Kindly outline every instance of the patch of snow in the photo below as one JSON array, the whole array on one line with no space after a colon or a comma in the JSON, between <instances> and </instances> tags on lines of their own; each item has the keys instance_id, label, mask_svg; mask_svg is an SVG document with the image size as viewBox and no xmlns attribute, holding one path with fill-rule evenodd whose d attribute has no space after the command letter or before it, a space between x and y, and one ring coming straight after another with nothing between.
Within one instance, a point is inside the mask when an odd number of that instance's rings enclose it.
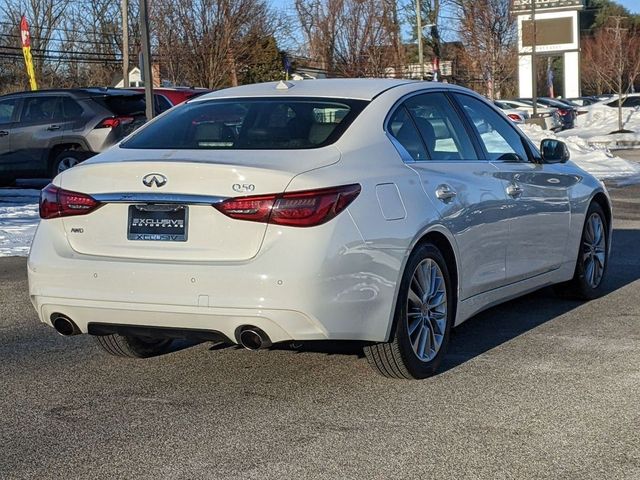
<instances>
[{"instance_id":1,"label":"patch of snow","mask_svg":"<svg viewBox=\"0 0 640 480\"><path fill-rule=\"evenodd\" d=\"M588 108L588 113L578 116L576 120L576 124L575 128L559 132L558 136L562 138L569 138L575 136L588 140L590 144L598 146L616 146L619 142L620 145L637 143L640 144L640 109L634 108L622 108L623 128L634 132L632 133L625 133L611 134L611 132L618 130L618 109L604 105L599 105Z\"/></svg>"},{"instance_id":2,"label":"patch of snow","mask_svg":"<svg viewBox=\"0 0 640 480\"><path fill-rule=\"evenodd\" d=\"M559 139L566 144L570 152L570 159L583 169L600 179L610 179L622 180L626 183L640 183L640 164L614 156L608 148L592 145L588 140L577 135L567 135L562 137L548 130L544 130L535 124L519 125L519 127L538 146L543 138ZM565 131L563 133L571 133L574 129Z\"/></svg>"},{"instance_id":3,"label":"patch of snow","mask_svg":"<svg viewBox=\"0 0 640 480\"><path fill-rule=\"evenodd\" d=\"M40 191L32 189L0 189L0 256L28 256L32 239L39 222L38 201Z\"/></svg>"}]
</instances>

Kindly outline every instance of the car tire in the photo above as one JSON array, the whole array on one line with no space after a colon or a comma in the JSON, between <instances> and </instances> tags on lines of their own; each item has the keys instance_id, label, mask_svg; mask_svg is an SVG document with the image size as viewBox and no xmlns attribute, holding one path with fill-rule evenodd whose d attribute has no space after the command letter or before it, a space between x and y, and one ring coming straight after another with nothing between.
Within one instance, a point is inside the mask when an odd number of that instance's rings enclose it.
<instances>
[{"instance_id":1,"label":"car tire","mask_svg":"<svg viewBox=\"0 0 640 480\"><path fill-rule=\"evenodd\" d=\"M597 298L604 293L604 281L608 266L609 230L606 217L602 208L598 203L592 201L586 215L581 237L574 275L571 281L556 286L556 290L560 295L583 300L589 300Z\"/></svg>"},{"instance_id":2,"label":"car tire","mask_svg":"<svg viewBox=\"0 0 640 480\"><path fill-rule=\"evenodd\" d=\"M50 167L50 177L53 178L64 171L86 160L91 154L88 152L77 150L65 150L56 155Z\"/></svg>"},{"instance_id":3,"label":"car tire","mask_svg":"<svg viewBox=\"0 0 640 480\"><path fill-rule=\"evenodd\" d=\"M119 357L138 358L147 358L164 354L169 352L171 347L172 339L156 339L116 334L104 335L94 337L98 345L105 351L111 355Z\"/></svg>"},{"instance_id":4,"label":"car tire","mask_svg":"<svg viewBox=\"0 0 640 480\"><path fill-rule=\"evenodd\" d=\"M427 242L418 246L411 254L402 277L394 317L394 322L390 341L364 346L364 352L371 367L377 372L385 377L407 379L422 379L433 375L437 370L445 354L455 313L455 297L447 263L437 247ZM423 296L418 295L422 290Z\"/></svg>"}]
</instances>

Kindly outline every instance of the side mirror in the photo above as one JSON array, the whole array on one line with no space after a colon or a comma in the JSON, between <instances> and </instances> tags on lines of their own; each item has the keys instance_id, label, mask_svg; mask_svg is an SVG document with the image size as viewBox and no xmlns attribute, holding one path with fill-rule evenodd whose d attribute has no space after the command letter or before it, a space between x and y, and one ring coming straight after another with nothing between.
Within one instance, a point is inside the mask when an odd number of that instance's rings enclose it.
<instances>
[{"instance_id":1,"label":"side mirror","mask_svg":"<svg viewBox=\"0 0 640 480\"><path fill-rule=\"evenodd\" d=\"M555 139L543 139L540 145L540 149L542 158L545 163L564 163L570 159L570 153L565 143Z\"/></svg>"}]
</instances>

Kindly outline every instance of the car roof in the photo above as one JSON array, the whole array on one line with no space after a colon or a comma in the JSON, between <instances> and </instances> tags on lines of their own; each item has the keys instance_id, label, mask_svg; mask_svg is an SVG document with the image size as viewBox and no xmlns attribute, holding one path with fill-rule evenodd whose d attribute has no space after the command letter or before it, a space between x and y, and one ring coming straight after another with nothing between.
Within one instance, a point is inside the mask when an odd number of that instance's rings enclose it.
<instances>
[{"instance_id":1,"label":"car roof","mask_svg":"<svg viewBox=\"0 0 640 480\"><path fill-rule=\"evenodd\" d=\"M47 89L31 91L25 91L15 92L2 96L7 97L17 95L34 95L64 93L74 94L78 97L86 97L109 96L115 95L132 96L137 96L141 93L124 89L101 87L88 87L86 88L52 89Z\"/></svg>"},{"instance_id":2,"label":"car roof","mask_svg":"<svg viewBox=\"0 0 640 480\"><path fill-rule=\"evenodd\" d=\"M197 102L217 98L262 97L278 97L282 96L340 98L371 100L382 93L392 88L419 81L391 79L319 79L317 80L287 81L252 84L219 90L195 98L190 102ZM425 87L432 82L423 82Z\"/></svg>"}]
</instances>

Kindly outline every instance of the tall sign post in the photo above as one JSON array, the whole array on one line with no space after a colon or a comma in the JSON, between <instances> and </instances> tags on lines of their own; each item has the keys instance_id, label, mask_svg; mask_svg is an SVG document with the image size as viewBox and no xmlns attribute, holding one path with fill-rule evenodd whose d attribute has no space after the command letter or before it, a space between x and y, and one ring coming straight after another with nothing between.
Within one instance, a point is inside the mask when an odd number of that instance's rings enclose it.
<instances>
[{"instance_id":1,"label":"tall sign post","mask_svg":"<svg viewBox=\"0 0 640 480\"><path fill-rule=\"evenodd\" d=\"M584 0L513 0L512 13L517 16L518 34L518 49L519 59L518 66L519 88L519 96L525 98L534 98L537 94L537 76L535 58L541 56L550 56L561 55L563 59L564 70L562 95L566 98L576 97L581 95L580 80L580 37L578 17L579 13L584 7Z\"/></svg>"},{"instance_id":2,"label":"tall sign post","mask_svg":"<svg viewBox=\"0 0 640 480\"><path fill-rule=\"evenodd\" d=\"M29 27L25 16L22 16L20 26L22 49L27 73L29 80L31 91L38 90L35 74L31 52Z\"/></svg>"}]
</instances>

